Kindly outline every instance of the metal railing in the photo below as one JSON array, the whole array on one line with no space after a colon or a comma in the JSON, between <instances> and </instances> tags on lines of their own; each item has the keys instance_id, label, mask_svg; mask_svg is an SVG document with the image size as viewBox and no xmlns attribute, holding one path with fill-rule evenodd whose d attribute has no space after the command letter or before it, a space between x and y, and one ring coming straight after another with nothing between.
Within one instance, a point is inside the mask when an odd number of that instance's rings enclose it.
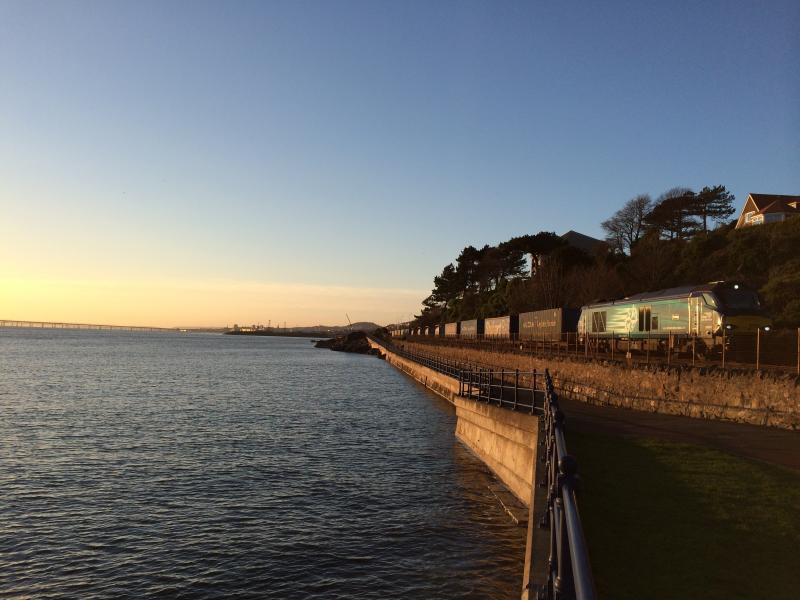
<instances>
[{"instance_id":1,"label":"metal railing","mask_svg":"<svg viewBox=\"0 0 800 600\"><path fill-rule=\"evenodd\" d=\"M459 384L459 396L517 411L525 410L533 415L538 407L540 414L543 410L545 393L543 373L535 370L527 371L501 369L443 358L438 356L399 347L385 341L379 341L391 348L392 352L401 357L458 380Z\"/></svg>"},{"instance_id":2,"label":"metal railing","mask_svg":"<svg viewBox=\"0 0 800 600\"><path fill-rule=\"evenodd\" d=\"M578 461L567 451L564 432L564 415L558 405L558 400L549 371L545 370L545 394L544 415L546 435L544 441L547 475L547 511L540 525L550 530L550 551L548 565L548 576L546 585L533 591L537 600L556 599L594 600L596 595L588 552L576 501Z\"/></svg>"},{"instance_id":3,"label":"metal railing","mask_svg":"<svg viewBox=\"0 0 800 600\"><path fill-rule=\"evenodd\" d=\"M530 371L508 370L473 366L470 370L460 372L459 383L459 395L468 398L516 411L523 410L531 414L535 414L538 408L540 413L543 407L545 392L543 385L543 374L535 370Z\"/></svg>"},{"instance_id":4,"label":"metal railing","mask_svg":"<svg viewBox=\"0 0 800 600\"><path fill-rule=\"evenodd\" d=\"M522 372L518 370L504 370L448 359L400 347L387 340L375 340L396 355L457 379L459 383L459 396L494 405L507 410L524 411L539 415L544 421L540 446L548 478L543 483L547 488L547 507L539 526L549 530L549 555L545 582L541 586L531 582L530 597L540 600L595 600L596 594L588 552L576 500L578 476L577 460L567 452L564 429L565 417L558 404L558 399L549 370Z\"/></svg>"}]
</instances>

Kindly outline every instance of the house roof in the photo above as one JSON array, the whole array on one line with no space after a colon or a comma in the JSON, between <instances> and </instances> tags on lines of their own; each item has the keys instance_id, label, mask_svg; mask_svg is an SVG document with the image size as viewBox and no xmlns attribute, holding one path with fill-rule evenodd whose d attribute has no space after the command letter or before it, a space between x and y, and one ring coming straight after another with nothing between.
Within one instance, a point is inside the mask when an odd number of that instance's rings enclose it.
<instances>
[{"instance_id":1,"label":"house roof","mask_svg":"<svg viewBox=\"0 0 800 600\"><path fill-rule=\"evenodd\" d=\"M601 240L592 237L572 230L570 230L559 237L569 244L591 254L598 245L606 243Z\"/></svg>"},{"instance_id":2,"label":"house roof","mask_svg":"<svg viewBox=\"0 0 800 600\"><path fill-rule=\"evenodd\" d=\"M791 207L790 203L798 203L797 206L800 206L800 196L796 195L787 195L757 194L754 193L750 195L758 211L762 213L771 212L796 212L800 213L800 208Z\"/></svg>"}]
</instances>

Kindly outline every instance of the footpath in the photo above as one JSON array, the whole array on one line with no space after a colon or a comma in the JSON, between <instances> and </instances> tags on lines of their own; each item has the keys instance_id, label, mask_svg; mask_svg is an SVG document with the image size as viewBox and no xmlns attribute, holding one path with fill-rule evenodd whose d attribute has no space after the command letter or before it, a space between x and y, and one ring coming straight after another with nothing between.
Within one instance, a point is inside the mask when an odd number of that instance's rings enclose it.
<instances>
[{"instance_id":1,"label":"footpath","mask_svg":"<svg viewBox=\"0 0 800 600\"><path fill-rule=\"evenodd\" d=\"M567 427L579 432L594 433L632 437L643 437L713 447L737 456L767 462L800 471L800 432L768 427L730 422L661 414L614 407L591 405L580 401L570 400L562 396L559 403L567 418Z\"/></svg>"}]
</instances>

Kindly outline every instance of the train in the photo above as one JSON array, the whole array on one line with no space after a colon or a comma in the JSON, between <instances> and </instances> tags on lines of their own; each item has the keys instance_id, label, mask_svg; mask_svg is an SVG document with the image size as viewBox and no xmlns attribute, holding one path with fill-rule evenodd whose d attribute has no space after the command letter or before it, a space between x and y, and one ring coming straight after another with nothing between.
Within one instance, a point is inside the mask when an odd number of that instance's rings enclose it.
<instances>
[{"instance_id":1,"label":"train","mask_svg":"<svg viewBox=\"0 0 800 600\"><path fill-rule=\"evenodd\" d=\"M490 339L539 340L559 343L588 345L607 350L612 348L623 351L672 350L680 352L690 349L699 354L715 353L743 334L755 334L756 330L770 331L771 321L764 313L757 292L739 281L717 281L705 284L672 288L638 294L614 300L601 301L579 308L556 308L490 318L443 323L433 327L412 326L411 322L390 327L391 335L401 337L421 335L454 339Z\"/></svg>"}]
</instances>

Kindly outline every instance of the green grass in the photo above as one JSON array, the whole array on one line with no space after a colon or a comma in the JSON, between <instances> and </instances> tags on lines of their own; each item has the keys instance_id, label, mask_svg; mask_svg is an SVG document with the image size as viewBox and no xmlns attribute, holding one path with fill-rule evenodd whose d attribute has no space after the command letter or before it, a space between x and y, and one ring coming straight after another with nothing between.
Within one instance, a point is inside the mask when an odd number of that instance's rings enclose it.
<instances>
[{"instance_id":1,"label":"green grass","mask_svg":"<svg viewBox=\"0 0 800 600\"><path fill-rule=\"evenodd\" d=\"M579 504L599 596L608 599L759 599L800 598L800 473L697 446L643 439L629 439L568 431L568 448L578 459L582 483Z\"/></svg>"}]
</instances>

